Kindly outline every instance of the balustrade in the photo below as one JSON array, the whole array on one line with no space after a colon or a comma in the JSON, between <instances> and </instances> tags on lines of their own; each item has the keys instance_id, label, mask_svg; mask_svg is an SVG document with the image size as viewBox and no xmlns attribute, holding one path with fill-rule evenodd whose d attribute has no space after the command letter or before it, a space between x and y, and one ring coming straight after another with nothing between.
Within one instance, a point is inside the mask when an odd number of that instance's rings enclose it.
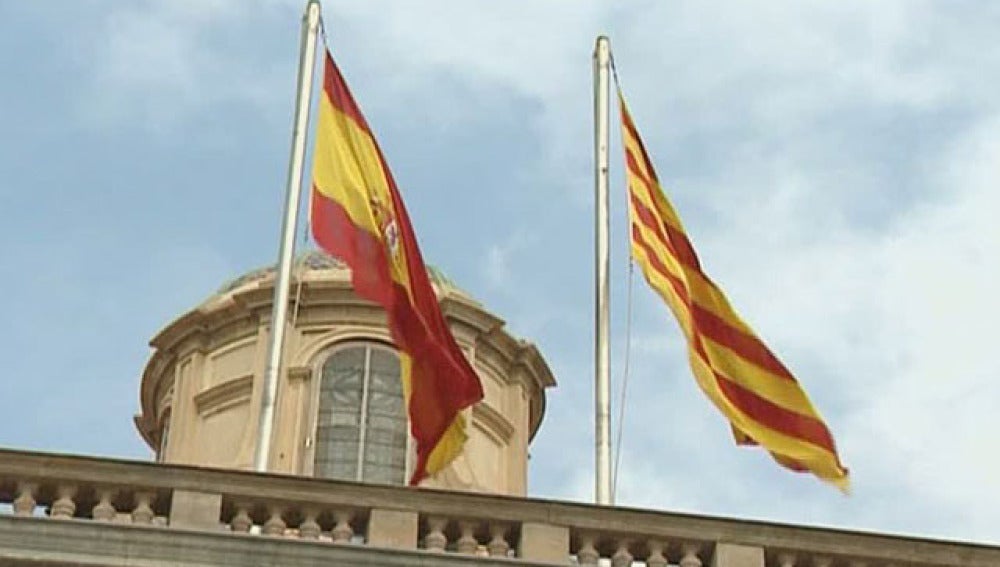
<instances>
[{"instance_id":1,"label":"balustrade","mask_svg":"<svg viewBox=\"0 0 1000 567\"><path fill-rule=\"evenodd\" d=\"M57 520L81 519L88 518L95 521L116 522L151 525L164 524L169 497L167 491L125 485L113 487L86 482L74 483L73 479L59 478L48 478L42 475L13 480L14 489L7 492L12 497L8 502L14 516L45 517ZM0 482L0 498L5 493Z\"/></svg>"},{"instance_id":2,"label":"balustrade","mask_svg":"<svg viewBox=\"0 0 1000 567\"><path fill-rule=\"evenodd\" d=\"M625 567L638 564L653 567L665 567L669 565L676 565L682 567L699 567L703 564L698 552L703 548L700 544L683 541L670 542L662 539L637 537L635 533L596 532L591 530L579 530L573 539L575 544L570 546L576 563L580 565L597 565L608 564L612 567ZM707 550L711 547L706 545L703 549Z\"/></svg>"},{"instance_id":3,"label":"balustrade","mask_svg":"<svg viewBox=\"0 0 1000 567\"><path fill-rule=\"evenodd\" d=\"M323 506L307 500L289 500L277 501L267 498L256 499L241 493L239 496L223 496L220 519L222 526L233 532L256 535L324 541L335 543L348 543L356 539L356 533L364 533L364 523L367 513L344 506Z\"/></svg>"},{"instance_id":4,"label":"balustrade","mask_svg":"<svg viewBox=\"0 0 1000 567\"><path fill-rule=\"evenodd\" d=\"M95 525L127 523L144 529L228 532L234 537L296 539L331 545L369 546L476 559L504 558L518 562L591 565L669 567L990 567L1000 566L1000 548L995 547L675 514L506 497L361 484L298 477L0 450L0 513L18 521L59 521L63 527L77 522Z\"/></svg>"},{"instance_id":5,"label":"balustrade","mask_svg":"<svg viewBox=\"0 0 1000 567\"><path fill-rule=\"evenodd\" d=\"M513 557L513 549L508 539L517 534L512 528L510 522L485 518L479 520L463 515L451 517L435 515L427 515L422 517L423 528L422 547L428 551L439 553L449 552L484 557Z\"/></svg>"}]
</instances>

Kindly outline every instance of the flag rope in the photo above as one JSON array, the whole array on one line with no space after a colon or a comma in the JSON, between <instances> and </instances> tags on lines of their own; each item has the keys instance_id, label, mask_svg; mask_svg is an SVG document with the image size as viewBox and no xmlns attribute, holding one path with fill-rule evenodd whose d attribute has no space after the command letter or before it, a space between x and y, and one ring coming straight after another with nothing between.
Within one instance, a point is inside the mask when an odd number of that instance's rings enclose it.
<instances>
[{"instance_id":1,"label":"flag rope","mask_svg":"<svg viewBox=\"0 0 1000 567\"><path fill-rule=\"evenodd\" d=\"M297 325L301 302L301 296L303 284L303 277L307 268L306 263L306 255L304 253L298 264L296 277L297 283L294 305L294 310L292 314L292 328L294 329ZM304 224L302 235L302 250L308 243L308 238L310 227L308 219Z\"/></svg>"},{"instance_id":2,"label":"flag rope","mask_svg":"<svg viewBox=\"0 0 1000 567\"><path fill-rule=\"evenodd\" d=\"M629 374L630 369L633 302L634 264L630 250L628 268L626 300L626 328L625 351L621 389L619 401L618 428L614 450L615 460L612 475L612 502L616 501L623 440L624 422L626 411L626 399Z\"/></svg>"},{"instance_id":3,"label":"flag rope","mask_svg":"<svg viewBox=\"0 0 1000 567\"><path fill-rule=\"evenodd\" d=\"M618 427L614 450L614 465L612 473L612 502L615 502L617 497L624 429L624 421L626 413L626 403L628 380L630 373L631 345L631 339L633 323L633 295L634 273L634 259L632 255L631 246L627 244L629 261L627 272L626 311L626 329L625 350L621 388L619 400ZM614 82L618 90L621 90L620 81L617 71L613 52L609 52L609 62ZM629 222L626 222L626 242L630 242Z\"/></svg>"}]
</instances>

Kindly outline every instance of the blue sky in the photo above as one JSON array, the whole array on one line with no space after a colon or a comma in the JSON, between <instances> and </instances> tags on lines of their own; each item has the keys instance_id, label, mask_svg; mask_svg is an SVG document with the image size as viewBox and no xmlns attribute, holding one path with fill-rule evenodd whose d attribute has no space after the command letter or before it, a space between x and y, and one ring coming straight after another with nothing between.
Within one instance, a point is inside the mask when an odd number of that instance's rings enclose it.
<instances>
[{"instance_id":1,"label":"blue sky","mask_svg":"<svg viewBox=\"0 0 1000 567\"><path fill-rule=\"evenodd\" d=\"M426 257L508 322L511 330L538 343L560 381L532 450L530 492L537 496L589 500L592 492L592 303L591 52L595 35L608 32L635 120L709 273L727 292L735 306L796 373L829 423L853 475L855 494L848 498L809 477L788 474L758 451L734 448L724 422L697 390L686 366L681 339L666 309L636 275L632 365L620 487L623 505L1000 542L1000 461L993 432L1000 430L1000 363L994 353L995 322L1000 318L1000 231L992 216L1000 207L1000 52L994 46L1000 8L978 2L770 2L766 6L717 2L639 2L620 4L566 2L329 2L324 10L331 48L377 134L405 197ZM0 446L142 458L150 455L131 425L149 336L236 274L274 261L292 114L300 0L85 1L56 3L0 1L0 295L4 409L0 414ZM623 355L627 263L622 172L616 139L613 157L614 366L617 387Z\"/></svg>"}]
</instances>

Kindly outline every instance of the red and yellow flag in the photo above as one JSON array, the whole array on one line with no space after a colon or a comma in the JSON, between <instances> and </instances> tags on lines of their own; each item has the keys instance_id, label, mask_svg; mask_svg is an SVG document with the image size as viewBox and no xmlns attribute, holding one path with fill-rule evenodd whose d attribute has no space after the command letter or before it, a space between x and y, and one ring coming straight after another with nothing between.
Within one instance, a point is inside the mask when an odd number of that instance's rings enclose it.
<instances>
[{"instance_id":1,"label":"red and yellow flag","mask_svg":"<svg viewBox=\"0 0 1000 567\"><path fill-rule=\"evenodd\" d=\"M376 140L328 51L327 53L316 133L311 210L312 236L323 250L345 261L352 270L352 284L357 294L384 307L392 337L399 350L403 384L412 435L416 443L417 461L409 483L414 484L444 468L461 452L466 436L462 410L481 400L484 394L478 377L451 335L430 282L404 204Z\"/></svg>"},{"instance_id":2,"label":"red and yellow flag","mask_svg":"<svg viewBox=\"0 0 1000 567\"><path fill-rule=\"evenodd\" d=\"M619 98L628 185L632 253L649 284L668 304L687 338L689 362L699 386L731 424L737 444L761 444L781 464L795 471L810 472L846 491L849 483L848 472L839 460L832 435L795 378L736 313L724 295L702 270L698 257L686 234L677 214L665 196L650 160L619 90Z\"/></svg>"}]
</instances>

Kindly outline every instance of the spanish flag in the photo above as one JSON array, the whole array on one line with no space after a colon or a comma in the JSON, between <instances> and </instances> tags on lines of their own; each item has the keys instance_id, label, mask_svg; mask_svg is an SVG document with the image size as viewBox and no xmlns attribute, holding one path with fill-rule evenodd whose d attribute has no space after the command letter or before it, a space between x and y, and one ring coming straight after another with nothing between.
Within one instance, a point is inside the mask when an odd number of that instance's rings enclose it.
<instances>
[{"instance_id":1,"label":"spanish flag","mask_svg":"<svg viewBox=\"0 0 1000 567\"><path fill-rule=\"evenodd\" d=\"M451 335L430 282L406 209L384 158L372 132L328 51L318 115L311 200L311 221L313 237L322 249L346 262L351 267L353 288L358 295L384 307L392 337L398 348L412 436L416 443L417 461L409 483L414 484L444 468L461 452L466 436L462 410L481 400L484 394L478 377Z\"/></svg>"},{"instance_id":2,"label":"spanish flag","mask_svg":"<svg viewBox=\"0 0 1000 567\"><path fill-rule=\"evenodd\" d=\"M686 336L689 362L698 385L729 421L738 444L764 446L778 463L795 471L810 472L847 492L849 482L847 469L840 462L832 435L796 379L737 314L721 291L704 272L676 212L667 199L619 89L619 99L628 187L632 254L649 284L669 306Z\"/></svg>"}]
</instances>

